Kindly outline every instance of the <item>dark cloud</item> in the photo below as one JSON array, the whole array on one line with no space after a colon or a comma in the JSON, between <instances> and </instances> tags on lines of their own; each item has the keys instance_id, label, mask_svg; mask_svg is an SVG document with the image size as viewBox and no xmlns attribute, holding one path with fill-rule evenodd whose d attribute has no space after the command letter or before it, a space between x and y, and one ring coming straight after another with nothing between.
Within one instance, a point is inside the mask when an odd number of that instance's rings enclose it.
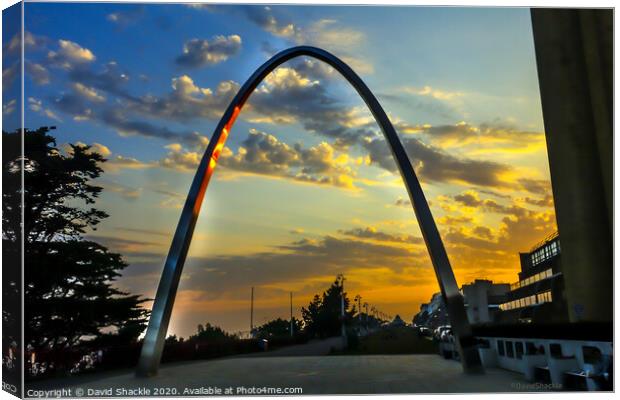
<instances>
[{"instance_id":1,"label":"dark cloud","mask_svg":"<svg viewBox=\"0 0 620 400\"><path fill-rule=\"evenodd\" d=\"M403 274L403 270L418 269L428 272L428 258L425 251L416 251L383 243L375 243L327 235L316 239L305 238L277 247L270 251L241 255L202 257L193 257L188 259L184 272L185 277L182 290L200 291L201 299L213 300L255 286L267 285L273 287L273 277L277 277L278 282L290 282L297 285L307 279L326 276L332 278L339 274L362 269L369 270L392 270L396 275L392 279L399 279L393 283L403 285L429 281L433 279L431 273ZM150 262L135 261L123 276L135 278L135 291L144 292L144 285L156 286L164 259L161 255L145 253L142 247L149 246L149 241L126 253L129 258L150 258ZM302 289L306 291L317 291L311 282L312 287ZM381 278L389 280L389 276ZM322 287L324 282L317 286Z\"/></svg>"},{"instance_id":2,"label":"dark cloud","mask_svg":"<svg viewBox=\"0 0 620 400\"><path fill-rule=\"evenodd\" d=\"M528 191L532 193L543 195L549 194L551 191L551 182L548 180L523 178L518 180L518 182L524 190Z\"/></svg>"},{"instance_id":3,"label":"dark cloud","mask_svg":"<svg viewBox=\"0 0 620 400\"><path fill-rule=\"evenodd\" d=\"M206 118L212 120L217 120L221 118L226 108L238 91L240 85L233 81L221 81L213 93L212 89L198 87L190 77L185 75L172 79L172 91L162 97L150 96L127 99L127 109L145 116L167 120L186 121L199 118Z\"/></svg>"},{"instance_id":4,"label":"dark cloud","mask_svg":"<svg viewBox=\"0 0 620 400\"><path fill-rule=\"evenodd\" d=\"M417 237L410 235L399 235L380 231L375 228L371 227L367 227L365 228L356 228L348 230L341 230L340 233L349 236L366 239L371 239L379 241L388 242L398 243L419 244L423 243L423 238Z\"/></svg>"},{"instance_id":5,"label":"dark cloud","mask_svg":"<svg viewBox=\"0 0 620 400\"><path fill-rule=\"evenodd\" d=\"M188 289L205 290L209 296L215 296L225 291L233 291L237 288L272 283L275 275L281 281L298 281L315 276L333 276L357 268L368 268L372 269L387 268L400 272L403 268L418 265L423 266L415 262L421 258L419 253L398 247L326 236L318 240L304 239L279 247L286 252L269 252L235 256L217 257L195 262L200 266L194 270Z\"/></svg>"},{"instance_id":6,"label":"dark cloud","mask_svg":"<svg viewBox=\"0 0 620 400\"><path fill-rule=\"evenodd\" d=\"M477 207L482 204L482 202L479 198L475 193L476 192L464 192L466 193L459 194L454 196L454 199L458 202L466 206L473 207Z\"/></svg>"},{"instance_id":7,"label":"dark cloud","mask_svg":"<svg viewBox=\"0 0 620 400\"><path fill-rule=\"evenodd\" d=\"M548 193L542 198L534 198L526 197L520 200L528 204L537 206L542 207L553 207L554 205L554 199L552 194Z\"/></svg>"},{"instance_id":8,"label":"dark cloud","mask_svg":"<svg viewBox=\"0 0 620 400\"><path fill-rule=\"evenodd\" d=\"M104 110L98 116L99 120L105 124L113 128L123 135L139 135L147 137L163 139L169 141L182 141L194 145L200 144L200 139L196 133L191 131L183 132L173 131L164 126L155 125L149 122L136 120L132 119L128 119L124 112L118 108L112 108Z\"/></svg>"},{"instance_id":9,"label":"dark cloud","mask_svg":"<svg viewBox=\"0 0 620 400\"><path fill-rule=\"evenodd\" d=\"M177 64L182 66L194 68L212 65L225 61L230 57L238 53L241 48L241 37L238 35L220 36L213 37L210 41L205 39L192 39L185 43L183 49L183 54L176 59Z\"/></svg>"},{"instance_id":10,"label":"dark cloud","mask_svg":"<svg viewBox=\"0 0 620 400\"><path fill-rule=\"evenodd\" d=\"M456 202L468 207L479 208L483 211L504 214L514 214L522 209L514 205L508 206L503 205L492 199L480 199L477 192L473 191L469 191L453 196Z\"/></svg>"},{"instance_id":11,"label":"dark cloud","mask_svg":"<svg viewBox=\"0 0 620 400\"><path fill-rule=\"evenodd\" d=\"M484 161L458 157L450 154L436 147L425 144L416 138L408 137L402 140L404 146L414 167L422 180L434 182L442 182L457 181L475 185L497 187L503 187L508 185L500 179L501 174L510 171L511 168L507 165L489 161ZM363 144L369 155L372 163L393 172L398 171L395 162L386 142L383 138L377 138Z\"/></svg>"},{"instance_id":12,"label":"dark cloud","mask_svg":"<svg viewBox=\"0 0 620 400\"><path fill-rule=\"evenodd\" d=\"M394 204L395 205L399 207L411 208L411 203L409 199L405 199L401 197L398 197Z\"/></svg>"},{"instance_id":13,"label":"dark cloud","mask_svg":"<svg viewBox=\"0 0 620 400\"><path fill-rule=\"evenodd\" d=\"M137 101L137 99L129 94L126 90L126 85L129 81L129 75L121 70L116 62L108 62L100 71L96 72L89 68L77 68L69 72L69 79L73 82L81 83L87 86L94 87L107 93L116 95L122 98Z\"/></svg>"},{"instance_id":14,"label":"dark cloud","mask_svg":"<svg viewBox=\"0 0 620 400\"><path fill-rule=\"evenodd\" d=\"M288 38L295 38L295 36L299 34L299 28L289 21L284 19L280 16L276 16L271 7L259 5L259 6L248 5L241 8L241 9L248 19L262 29L277 36Z\"/></svg>"}]
</instances>

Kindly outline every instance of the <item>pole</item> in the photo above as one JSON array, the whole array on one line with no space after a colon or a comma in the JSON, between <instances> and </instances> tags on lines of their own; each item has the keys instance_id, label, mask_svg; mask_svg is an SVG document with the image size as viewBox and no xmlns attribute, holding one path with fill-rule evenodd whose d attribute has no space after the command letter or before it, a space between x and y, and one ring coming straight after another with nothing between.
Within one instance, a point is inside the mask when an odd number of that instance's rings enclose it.
<instances>
[{"instance_id":1,"label":"pole","mask_svg":"<svg viewBox=\"0 0 620 400\"><path fill-rule=\"evenodd\" d=\"M290 329L291 337L295 336L294 335L294 331L293 330L294 326L293 315L293 294L294 293L290 292Z\"/></svg>"},{"instance_id":2,"label":"pole","mask_svg":"<svg viewBox=\"0 0 620 400\"><path fill-rule=\"evenodd\" d=\"M341 325L341 333L345 348L347 345L346 331L345 324L345 312L344 291L344 287L342 287L341 298L341 316L342 320Z\"/></svg>"},{"instance_id":3,"label":"pole","mask_svg":"<svg viewBox=\"0 0 620 400\"><path fill-rule=\"evenodd\" d=\"M360 328L361 326L361 321L362 323L361 317L362 319L361 301L361 296L358 296L358 310L359 316Z\"/></svg>"},{"instance_id":4,"label":"pole","mask_svg":"<svg viewBox=\"0 0 620 400\"><path fill-rule=\"evenodd\" d=\"M250 336L252 336L253 332L253 323L254 305L254 287L252 287L251 290L251 300L250 327Z\"/></svg>"}]
</instances>

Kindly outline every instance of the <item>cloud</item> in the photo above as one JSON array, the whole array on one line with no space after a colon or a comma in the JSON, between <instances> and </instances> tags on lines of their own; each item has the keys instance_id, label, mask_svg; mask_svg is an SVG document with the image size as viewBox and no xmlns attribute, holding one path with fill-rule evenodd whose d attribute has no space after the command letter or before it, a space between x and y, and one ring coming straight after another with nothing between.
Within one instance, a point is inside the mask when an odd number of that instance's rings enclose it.
<instances>
[{"instance_id":1,"label":"cloud","mask_svg":"<svg viewBox=\"0 0 620 400\"><path fill-rule=\"evenodd\" d=\"M175 141L180 140L194 145L201 140L201 136L195 132L191 131L184 132L174 131L164 126L155 125L150 122L130 119L123 110L116 108L102 110L98 118L101 122L117 130L118 133L123 136L129 136L138 135L153 138L163 139L169 141Z\"/></svg>"},{"instance_id":2,"label":"cloud","mask_svg":"<svg viewBox=\"0 0 620 400\"><path fill-rule=\"evenodd\" d=\"M94 102L96 103L105 101L105 97L99 93L94 88L86 86L84 84L77 82L79 83L73 83L72 87L75 92L83 99L87 101Z\"/></svg>"},{"instance_id":3,"label":"cloud","mask_svg":"<svg viewBox=\"0 0 620 400\"><path fill-rule=\"evenodd\" d=\"M315 46L336 52L340 57L359 73L370 73L375 72L372 64L353 55L353 51L364 43L365 37L364 32L344 26L334 19L326 18L317 20L303 26L294 23L273 11L279 7L257 6L244 6L242 9L247 18L262 29L278 37L283 38L293 44Z\"/></svg>"},{"instance_id":4,"label":"cloud","mask_svg":"<svg viewBox=\"0 0 620 400\"><path fill-rule=\"evenodd\" d=\"M240 35L232 35L226 36L218 35L211 39L211 41L204 39L192 39L185 43L183 49L183 54L176 59L177 64L182 66L194 68L217 64L226 60L240 51L242 42Z\"/></svg>"},{"instance_id":5,"label":"cloud","mask_svg":"<svg viewBox=\"0 0 620 400\"><path fill-rule=\"evenodd\" d=\"M100 143L94 142L90 145L80 141L73 143L74 146L83 147L89 147L88 151L85 152L88 154L93 153L97 153L106 158L112 154L111 150L106 146ZM59 147L67 154L72 154L73 150L72 146L68 143L64 143Z\"/></svg>"},{"instance_id":6,"label":"cloud","mask_svg":"<svg viewBox=\"0 0 620 400\"><path fill-rule=\"evenodd\" d=\"M405 199L401 197L398 197L396 201L394 203L395 206L409 208L410 210L411 206L411 203L409 199Z\"/></svg>"},{"instance_id":7,"label":"cloud","mask_svg":"<svg viewBox=\"0 0 620 400\"><path fill-rule=\"evenodd\" d=\"M402 272L411 268L426 268L426 260L420 261L421 252L413 251L404 247L342 238L327 235L317 239L304 238L285 245L279 246L273 251L243 255L222 256L190 261L186 271L188 275L183 290L201 290L207 298L215 299L227 293L235 292L239 289L265 285L271 287L278 286L278 283L301 284L307 279L327 278L331 279L338 274L350 271L386 271L398 273L401 279L406 280ZM273 281L273 276L278 277L278 282Z\"/></svg>"},{"instance_id":8,"label":"cloud","mask_svg":"<svg viewBox=\"0 0 620 400\"><path fill-rule=\"evenodd\" d=\"M77 68L69 71L69 77L71 81L95 88L103 91L112 94L128 99L134 99L125 91L124 87L129 80L129 76L120 70L116 62L108 62L99 73L87 68Z\"/></svg>"},{"instance_id":9,"label":"cloud","mask_svg":"<svg viewBox=\"0 0 620 400\"><path fill-rule=\"evenodd\" d=\"M410 133L419 133L426 134L432 143L445 147L461 147L469 145L476 145L475 150L479 153L485 152L484 148L488 148L492 151L508 152L512 149L525 149L536 150L543 149L545 141L543 132L527 131L520 130L510 126L494 123L483 123L477 126L474 126L465 122L460 122L453 125L440 125L436 126L426 125L416 131Z\"/></svg>"},{"instance_id":10,"label":"cloud","mask_svg":"<svg viewBox=\"0 0 620 400\"><path fill-rule=\"evenodd\" d=\"M38 85L44 85L49 84L50 80L49 72L43 65L26 60L24 64L25 71L26 75L30 77L30 79Z\"/></svg>"},{"instance_id":11,"label":"cloud","mask_svg":"<svg viewBox=\"0 0 620 400\"><path fill-rule=\"evenodd\" d=\"M402 141L412 163L421 179L432 182L456 182L483 186L504 187L508 185L502 178L502 174L512 170L510 166L496 162L471 159L452 155L436 147L427 145L416 138L406 137ZM392 172L397 173L396 164L386 142L383 138L376 138L365 142L363 145L368 152L372 163Z\"/></svg>"},{"instance_id":12,"label":"cloud","mask_svg":"<svg viewBox=\"0 0 620 400\"><path fill-rule=\"evenodd\" d=\"M3 91L7 91L12 85L15 80L20 73L20 68L21 64L20 64L19 60L11 64L7 67L3 68L2 73L2 83ZM5 61L3 61L3 64L8 63Z\"/></svg>"},{"instance_id":13,"label":"cloud","mask_svg":"<svg viewBox=\"0 0 620 400\"><path fill-rule=\"evenodd\" d=\"M3 115L8 115L12 114L15 110L17 105L17 103L16 99L10 99L12 100L4 101L2 107L2 111Z\"/></svg>"},{"instance_id":14,"label":"cloud","mask_svg":"<svg viewBox=\"0 0 620 400\"><path fill-rule=\"evenodd\" d=\"M105 180L104 181L100 181L100 185L104 188L104 190L118 194L126 200L130 201L134 201L140 197L141 197L143 189L139 187L137 188L121 184L117 182Z\"/></svg>"},{"instance_id":15,"label":"cloud","mask_svg":"<svg viewBox=\"0 0 620 400\"><path fill-rule=\"evenodd\" d=\"M85 236L86 239L101 243L112 250L110 251L118 252L124 255L129 254L133 255L133 256L147 252L160 252L162 247L160 243L153 241L140 240L124 238L116 236L115 237L89 234Z\"/></svg>"},{"instance_id":16,"label":"cloud","mask_svg":"<svg viewBox=\"0 0 620 400\"><path fill-rule=\"evenodd\" d=\"M143 169L152 167L155 164L151 163L146 163L132 157L127 157L120 155L116 155L113 157L109 158L107 162L104 165L104 169L108 172L114 172L118 171L122 169Z\"/></svg>"},{"instance_id":17,"label":"cloud","mask_svg":"<svg viewBox=\"0 0 620 400\"><path fill-rule=\"evenodd\" d=\"M323 142L313 147L305 148L299 143L292 146L278 140L275 136L255 130L251 130L248 136L242 143L236 154L230 153L223 154L220 160L221 165L234 170L267 175L277 176L303 182L336 186L350 189L354 188L354 182L355 173L349 165L347 154L338 153L330 144Z\"/></svg>"},{"instance_id":18,"label":"cloud","mask_svg":"<svg viewBox=\"0 0 620 400\"><path fill-rule=\"evenodd\" d=\"M243 9L248 19L260 27L260 28L277 36L288 38L294 38L300 34L299 29L292 22L284 21L276 17L270 6L245 6Z\"/></svg>"},{"instance_id":19,"label":"cloud","mask_svg":"<svg viewBox=\"0 0 620 400\"><path fill-rule=\"evenodd\" d=\"M192 3L188 4L183 5L189 8L198 10L215 11L221 7L215 4L201 3Z\"/></svg>"},{"instance_id":20,"label":"cloud","mask_svg":"<svg viewBox=\"0 0 620 400\"><path fill-rule=\"evenodd\" d=\"M364 228L356 228L348 230L342 230L339 232L345 235L363 239L370 239L385 242L397 243L418 244L424 243L422 238L409 235L398 235L396 234L383 232L374 227L366 227Z\"/></svg>"},{"instance_id":21,"label":"cloud","mask_svg":"<svg viewBox=\"0 0 620 400\"><path fill-rule=\"evenodd\" d=\"M118 11L111 13L106 16L106 20L117 25L117 26L124 27L130 24L134 23L142 17L144 13L144 6L139 6L131 7L123 6L122 11Z\"/></svg>"},{"instance_id":22,"label":"cloud","mask_svg":"<svg viewBox=\"0 0 620 400\"><path fill-rule=\"evenodd\" d=\"M48 43L49 39L43 36L35 35L28 31L24 31L24 50L27 50L29 52L33 52L38 51L44 48ZM21 33L17 33L8 41L4 42L3 47L3 52L4 56L11 55L21 55L22 43Z\"/></svg>"},{"instance_id":23,"label":"cloud","mask_svg":"<svg viewBox=\"0 0 620 400\"><path fill-rule=\"evenodd\" d=\"M528 191L532 193L543 195L549 194L551 191L551 183L549 180L541 179L526 178L522 178L517 181L521 186L522 189Z\"/></svg>"},{"instance_id":24,"label":"cloud","mask_svg":"<svg viewBox=\"0 0 620 400\"><path fill-rule=\"evenodd\" d=\"M279 140L275 136L252 129L239 147L236 153L225 147L218 161L218 165L229 170L242 172L247 174L260 175L287 179L298 182L327 185L350 189L354 189L355 173L351 167L348 156L337 152L330 144L323 142L315 146L307 148L298 143L291 146ZM179 143L174 143L166 146L169 152L160 162L161 166L188 171L195 171L203 153L187 150Z\"/></svg>"},{"instance_id":25,"label":"cloud","mask_svg":"<svg viewBox=\"0 0 620 400\"><path fill-rule=\"evenodd\" d=\"M543 198L536 199L536 198L525 197L519 200L531 205L533 205L541 207L553 207L554 205L554 199L552 194L550 193L546 193Z\"/></svg>"},{"instance_id":26,"label":"cloud","mask_svg":"<svg viewBox=\"0 0 620 400\"><path fill-rule=\"evenodd\" d=\"M188 75L184 75L172 79L172 92L162 97L145 96L128 100L128 108L132 111L148 116L163 119L171 119L185 121L200 118L215 120L220 119L229 103L238 91L240 85L233 81L224 81L220 82L214 92L209 88L198 87Z\"/></svg>"},{"instance_id":27,"label":"cloud","mask_svg":"<svg viewBox=\"0 0 620 400\"><path fill-rule=\"evenodd\" d=\"M364 108L347 106L343 101L330 94L322 83L332 75L331 69L320 66L320 62L303 61L295 65L278 68L271 73L249 99L246 118L252 122L260 123L287 124L299 123L306 130L321 136L335 140L335 147L343 148L359 142L366 137L375 136L374 130L376 126L369 112Z\"/></svg>"},{"instance_id":28,"label":"cloud","mask_svg":"<svg viewBox=\"0 0 620 400\"><path fill-rule=\"evenodd\" d=\"M96 58L94 54L89 49L85 48L74 42L67 40L61 40L58 41L58 49L55 51L48 51L48 61L53 65L59 66L65 69L70 69L80 65L93 62Z\"/></svg>"},{"instance_id":29,"label":"cloud","mask_svg":"<svg viewBox=\"0 0 620 400\"><path fill-rule=\"evenodd\" d=\"M401 88L402 92L423 96L428 96L440 100L451 100L466 95L462 92L454 91L447 91L434 88L430 86L425 86L421 88L409 87L405 87Z\"/></svg>"},{"instance_id":30,"label":"cloud","mask_svg":"<svg viewBox=\"0 0 620 400\"><path fill-rule=\"evenodd\" d=\"M53 111L45 107L42 101L33 97L28 97L28 108L32 111L49 118L60 122L61 120Z\"/></svg>"},{"instance_id":31,"label":"cloud","mask_svg":"<svg viewBox=\"0 0 620 400\"><path fill-rule=\"evenodd\" d=\"M550 211L540 212L531 210L515 205L504 206L494 211L505 214L498 229L494 230L487 226L476 226L469 228L461 225L449 227L447 232L444 236L445 240L451 244L465 246L482 251L494 252L498 254L514 254L528 250L536 240L546 236L557 229L554 213Z\"/></svg>"},{"instance_id":32,"label":"cloud","mask_svg":"<svg viewBox=\"0 0 620 400\"><path fill-rule=\"evenodd\" d=\"M55 106L61 111L72 116L74 120L79 121L90 120L99 122L116 130L120 135L125 136L139 135L152 138L157 138L172 141L179 141L191 145L202 145L207 139L195 131L174 131L165 126L157 125L147 121L137 119L131 114L138 111L148 115L155 112L155 108L167 106L174 107L179 105L172 102L166 104L149 102L148 100L132 98L129 94L124 94L125 103L116 102L112 105L103 105L106 99L98 89L116 94L123 91L117 86L121 83L117 78L125 81L125 76L115 74L109 65L102 74L93 74L89 72L79 71L78 76L87 78L83 82L90 82L91 86L76 80L71 86L71 92L65 93L54 101ZM165 118L166 110L162 109L160 117ZM167 112L174 113L176 109L167 108ZM111 87L105 83L112 83Z\"/></svg>"}]
</instances>

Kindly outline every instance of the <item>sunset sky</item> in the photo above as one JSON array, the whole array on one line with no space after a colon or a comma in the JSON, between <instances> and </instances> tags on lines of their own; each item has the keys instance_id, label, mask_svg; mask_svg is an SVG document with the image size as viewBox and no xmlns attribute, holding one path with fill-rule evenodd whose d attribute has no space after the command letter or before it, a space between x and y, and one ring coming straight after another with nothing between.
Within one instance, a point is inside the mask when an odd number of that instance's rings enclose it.
<instances>
[{"instance_id":1,"label":"sunset sky","mask_svg":"<svg viewBox=\"0 0 620 400\"><path fill-rule=\"evenodd\" d=\"M480 277L508 283L517 280L518 255L555 230L555 223L531 29L529 9L299 6L222 6L26 3L26 128L55 124L58 146L79 142L89 144L109 159L99 183L105 190L96 206L111 214L89 237L122 254L130 265L117 285L131 292L153 296L192 175L220 116L236 92L254 70L276 52L302 43L325 48L348 63L373 91L389 115L417 171L446 246L459 286ZM276 70L258 87L236 123L207 192L173 312L170 333L188 337L199 323L210 322L231 331L249 330L249 291L256 286L255 322L260 323L279 316L288 317L288 292L293 291L296 313L343 272L347 292L408 321L438 288L405 188L378 127L354 90L332 68L311 59L295 59ZM4 65L4 130L17 128L18 112L9 106L9 88L18 84Z\"/></svg>"}]
</instances>

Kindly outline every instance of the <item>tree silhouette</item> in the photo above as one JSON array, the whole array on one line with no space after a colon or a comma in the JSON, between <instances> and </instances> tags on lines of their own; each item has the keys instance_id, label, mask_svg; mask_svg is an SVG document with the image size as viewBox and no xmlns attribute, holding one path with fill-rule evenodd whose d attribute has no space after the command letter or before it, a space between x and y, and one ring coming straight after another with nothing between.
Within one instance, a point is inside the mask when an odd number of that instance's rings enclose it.
<instances>
[{"instance_id":1,"label":"tree silhouette","mask_svg":"<svg viewBox=\"0 0 620 400\"><path fill-rule=\"evenodd\" d=\"M309 304L307 309L302 307L302 317L304 321L304 328L307 334L311 337L326 337L339 335L341 332L341 325L342 321L341 312L341 299L344 295L345 320L350 320L355 313L354 309L349 310L350 301L343 289L343 284L345 279L343 275L338 275L336 279L328 289L320 297L317 293Z\"/></svg>"},{"instance_id":2,"label":"tree silhouette","mask_svg":"<svg viewBox=\"0 0 620 400\"><path fill-rule=\"evenodd\" d=\"M285 320L281 318L277 318L266 323L256 328L255 329L256 333L256 337L261 339L280 338L287 338L291 336L291 320ZM302 321L297 319L293 317L293 332L296 334L300 332L302 327Z\"/></svg>"},{"instance_id":3,"label":"tree silhouette","mask_svg":"<svg viewBox=\"0 0 620 400\"><path fill-rule=\"evenodd\" d=\"M25 344L36 351L59 350L80 344L116 344L134 342L145 327L148 312L140 306L147 300L138 295L130 295L114 288L114 282L127 265L119 254L110 252L107 248L82 236L90 229L95 230L97 225L109 215L93 206L102 189L91 182L103 172L100 166L106 160L87 145L71 145L65 153L58 149L54 138L48 134L51 128L43 127L33 131L24 130L23 176L24 180L24 223L23 227L25 270L24 292L25 302ZM3 132L3 175L4 183L3 200L3 245L12 253L19 252L21 229L21 156L20 151L21 131ZM19 270L17 265L5 265L5 269Z\"/></svg>"},{"instance_id":4,"label":"tree silhouette","mask_svg":"<svg viewBox=\"0 0 620 400\"><path fill-rule=\"evenodd\" d=\"M214 342L234 340L237 339L236 336L228 333L221 328L217 326L211 325L210 323L206 323L206 325L199 324L197 327L197 334L190 336L189 341L205 341Z\"/></svg>"}]
</instances>

